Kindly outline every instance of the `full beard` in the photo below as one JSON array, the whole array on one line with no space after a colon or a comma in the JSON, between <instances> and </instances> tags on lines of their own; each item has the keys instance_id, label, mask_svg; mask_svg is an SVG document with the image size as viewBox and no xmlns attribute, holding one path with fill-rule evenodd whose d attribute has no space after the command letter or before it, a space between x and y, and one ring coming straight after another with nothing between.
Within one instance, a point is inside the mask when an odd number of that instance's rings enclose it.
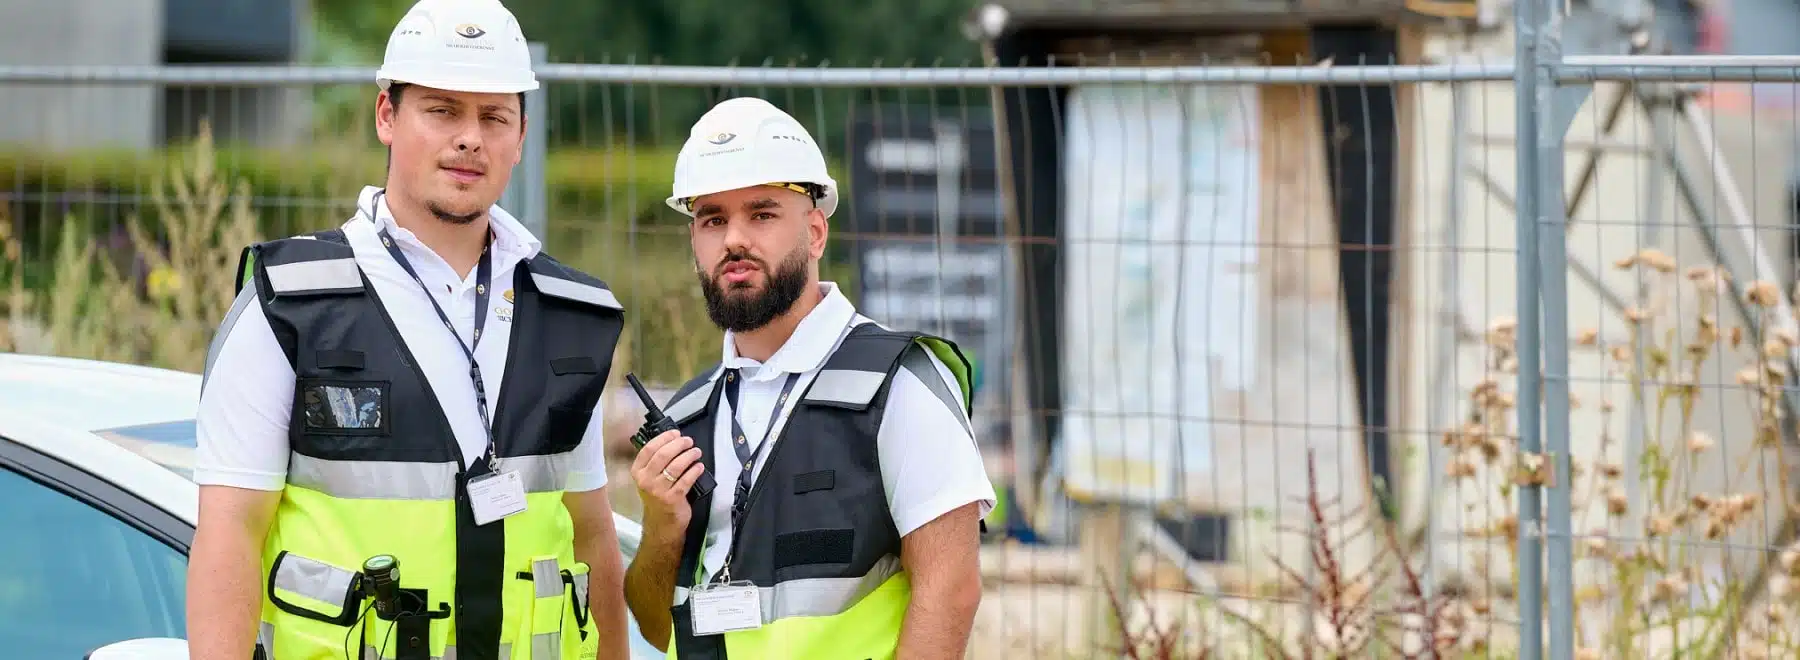
<instances>
[{"instance_id":1,"label":"full beard","mask_svg":"<svg viewBox=\"0 0 1800 660\"><path fill-rule=\"evenodd\" d=\"M803 294L807 281L808 256L804 249L797 249L784 258L777 268L770 270L763 262L752 260L765 272L766 286L759 292L749 289L749 283L735 284L724 282L722 273L710 276L704 271L697 272L709 317L720 329L735 332L750 332L761 328L788 311ZM727 257L720 268L735 261L752 259L746 255ZM727 289L744 289L744 291L731 291Z\"/></svg>"}]
</instances>

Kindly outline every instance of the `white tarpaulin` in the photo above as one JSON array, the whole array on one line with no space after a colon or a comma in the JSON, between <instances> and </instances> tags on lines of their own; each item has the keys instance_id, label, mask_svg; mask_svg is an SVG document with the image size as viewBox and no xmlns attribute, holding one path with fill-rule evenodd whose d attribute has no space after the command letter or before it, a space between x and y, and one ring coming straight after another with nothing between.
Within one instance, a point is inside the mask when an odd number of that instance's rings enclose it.
<instances>
[{"instance_id":1,"label":"white tarpaulin","mask_svg":"<svg viewBox=\"0 0 1800 660\"><path fill-rule=\"evenodd\" d=\"M1063 232L1064 315L1062 368L1063 418L1059 445L1069 495L1080 500L1151 502L1176 498L1178 485L1213 470L1212 388L1242 390L1254 381L1259 296L1256 278L1258 159L1257 91L1251 86L1187 86L1105 85L1077 87L1070 95L1066 113Z\"/></svg>"}]
</instances>

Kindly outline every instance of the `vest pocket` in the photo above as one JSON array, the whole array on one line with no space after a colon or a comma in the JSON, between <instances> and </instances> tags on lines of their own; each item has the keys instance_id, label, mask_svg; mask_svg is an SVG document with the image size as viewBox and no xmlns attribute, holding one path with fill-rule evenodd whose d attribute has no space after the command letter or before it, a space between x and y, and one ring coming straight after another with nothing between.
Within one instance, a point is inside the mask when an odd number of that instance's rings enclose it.
<instances>
[{"instance_id":1,"label":"vest pocket","mask_svg":"<svg viewBox=\"0 0 1800 660\"><path fill-rule=\"evenodd\" d=\"M562 572L570 587L568 591L570 619L578 633L576 640L565 640L565 648L578 651L577 657L584 659L597 657L598 645L597 629L591 618L589 588L590 566L583 562L575 562L573 568Z\"/></svg>"},{"instance_id":2,"label":"vest pocket","mask_svg":"<svg viewBox=\"0 0 1800 660\"><path fill-rule=\"evenodd\" d=\"M306 434L352 436L389 435L391 430L389 393L392 383L383 381L301 378L296 381L296 395L301 413L299 422Z\"/></svg>"},{"instance_id":3,"label":"vest pocket","mask_svg":"<svg viewBox=\"0 0 1800 660\"><path fill-rule=\"evenodd\" d=\"M552 453L571 451L577 447L585 434L595 408L584 408L562 405L551 405L548 409L545 432L545 440L548 450Z\"/></svg>"},{"instance_id":4,"label":"vest pocket","mask_svg":"<svg viewBox=\"0 0 1800 660\"><path fill-rule=\"evenodd\" d=\"M311 620L347 627L354 624L359 617L361 575L355 572L282 550L273 561L267 580L266 591L271 603L284 612Z\"/></svg>"},{"instance_id":5,"label":"vest pocket","mask_svg":"<svg viewBox=\"0 0 1800 660\"><path fill-rule=\"evenodd\" d=\"M517 650L520 646L531 649L525 657L534 660L561 660L565 658L564 621L569 614L564 601L570 581L566 576L569 572L560 570L558 558L552 554L533 558L529 570L517 573L516 578L531 582L530 598L521 603L520 630L514 642L514 658L521 657Z\"/></svg>"}]
</instances>

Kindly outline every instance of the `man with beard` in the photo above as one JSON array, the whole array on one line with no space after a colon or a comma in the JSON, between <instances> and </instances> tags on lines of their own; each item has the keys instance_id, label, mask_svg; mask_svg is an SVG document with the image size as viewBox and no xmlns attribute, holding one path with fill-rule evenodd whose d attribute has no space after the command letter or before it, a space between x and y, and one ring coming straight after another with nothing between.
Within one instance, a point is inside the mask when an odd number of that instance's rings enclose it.
<instances>
[{"instance_id":1,"label":"man with beard","mask_svg":"<svg viewBox=\"0 0 1800 660\"><path fill-rule=\"evenodd\" d=\"M622 308L604 283L542 254L538 239L496 204L521 156L525 123L524 92L538 88L524 38L512 14L496 0L421 0L394 27L377 80L375 128L390 157L386 186L363 189L354 216L336 229L250 246L239 265L240 291L210 350L198 413L199 520L189 567L188 627L193 659L290 658L625 658L629 631L622 595L622 563L609 503L598 405L622 322Z\"/></svg>"},{"instance_id":2,"label":"man with beard","mask_svg":"<svg viewBox=\"0 0 1800 660\"><path fill-rule=\"evenodd\" d=\"M925 334L890 330L860 314L834 283L819 281L819 265L839 191L813 138L795 119L761 99L737 98L720 103L698 120L678 158L670 206L688 216L697 277L712 321L724 330L723 359L680 388L664 411L680 428L655 437L638 454L631 469L645 507L643 541L625 577L627 601L646 639L684 660L723 658L962 658L981 594L978 560L981 523L996 499L971 432L969 364L952 342ZM691 490L700 474L716 474L710 495Z\"/></svg>"}]
</instances>

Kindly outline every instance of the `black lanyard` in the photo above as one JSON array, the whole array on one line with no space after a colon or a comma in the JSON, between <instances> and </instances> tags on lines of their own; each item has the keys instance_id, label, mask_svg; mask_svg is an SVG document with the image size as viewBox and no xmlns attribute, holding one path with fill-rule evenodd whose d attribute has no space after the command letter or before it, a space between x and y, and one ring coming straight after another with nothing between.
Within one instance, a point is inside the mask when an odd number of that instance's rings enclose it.
<instances>
[{"instance_id":1,"label":"black lanyard","mask_svg":"<svg viewBox=\"0 0 1800 660\"><path fill-rule=\"evenodd\" d=\"M747 444L748 437L738 420L738 389L742 376L736 368L725 372L725 393L732 410L732 444L742 468L737 480L731 511L732 538L724 565L716 581L723 582L729 580L729 567L739 545L738 539L747 510L752 481L752 475L755 463L770 442L770 435L800 374L796 373L789 374L772 410L768 423L757 446L752 450Z\"/></svg>"},{"instance_id":2,"label":"black lanyard","mask_svg":"<svg viewBox=\"0 0 1800 660\"><path fill-rule=\"evenodd\" d=\"M378 232L383 244L392 257L421 288L436 313L464 353L469 363L469 374L476 397L483 430L486 436L485 463L488 470L492 470L496 461L495 446L484 383L474 351L480 342L488 311L488 289L492 274L491 253L490 249L492 234L490 229L488 244L484 245L477 267L476 295L472 337L473 345L463 342L454 325L440 306L431 290L422 280L384 226ZM378 191L372 199L368 217L375 223L374 209L378 207L378 200L386 191Z\"/></svg>"}]
</instances>

